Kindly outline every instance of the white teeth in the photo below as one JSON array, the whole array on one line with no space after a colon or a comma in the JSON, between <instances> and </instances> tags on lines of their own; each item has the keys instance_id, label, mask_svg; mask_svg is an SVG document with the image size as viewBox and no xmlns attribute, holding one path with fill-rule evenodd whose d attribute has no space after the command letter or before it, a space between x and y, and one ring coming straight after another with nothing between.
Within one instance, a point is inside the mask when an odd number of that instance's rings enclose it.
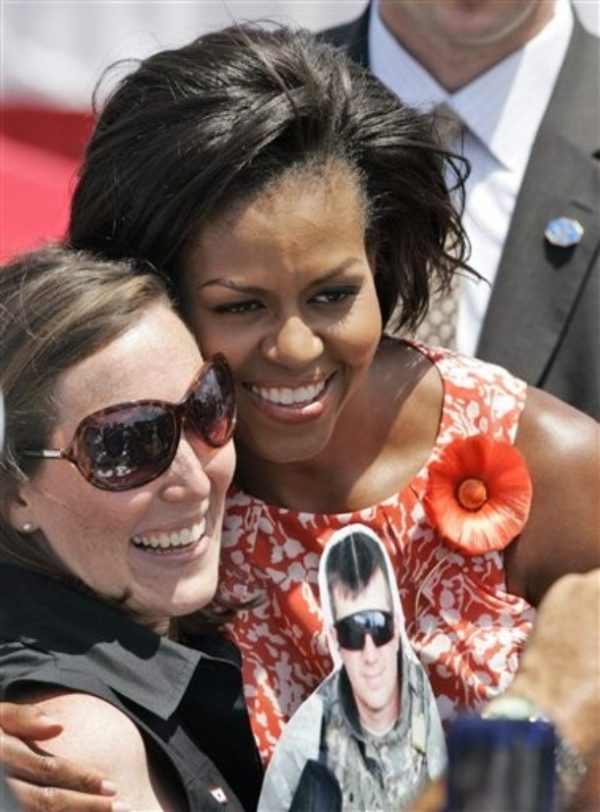
<instances>
[{"instance_id":1,"label":"white teeth","mask_svg":"<svg viewBox=\"0 0 600 812\"><path fill-rule=\"evenodd\" d=\"M176 531L166 532L162 532L155 535L141 536L134 536L132 539L133 544L139 547L167 549L185 546L199 539L204 535L206 522L203 520L190 527Z\"/></svg>"},{"instance_id":2,"label":"white teeth","mask_svg":"<svg viewBox=\"0 0 600 812\"><path fill-rule=\"evenodd\" d=\"M251 391L262 399L275 404L296 406L305 405L316 399L323 391L327 383L323 380L315 384L293 388L288 387L272 388L259 387L254 385L250 386Z\"/></svg>"}]
</instances>

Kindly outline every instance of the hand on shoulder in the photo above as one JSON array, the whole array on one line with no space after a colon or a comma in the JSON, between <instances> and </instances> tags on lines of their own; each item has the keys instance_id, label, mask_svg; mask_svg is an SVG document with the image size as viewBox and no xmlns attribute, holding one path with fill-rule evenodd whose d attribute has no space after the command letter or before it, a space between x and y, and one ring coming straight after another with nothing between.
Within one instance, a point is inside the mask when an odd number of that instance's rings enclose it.
<instances>
[{"instance_id":1,"label":"hand on shoulder","mask_svg":"<svg viewBox=\"0 0 600 812\"><path fill-rule=\"evenodd\" d=\"M43 689L24 697L34 708L56 720L63 728L51 741L37 743L38 747L51 755L80 762L102 774L107 775L118 788L118 797L123 809L161 810L165 808L152 778L151 767L143 738L135 724L120 710L107 702L92 695L55 689Z\"/></svg>"},{"instance_id":2,"label":"hand on shoulder","mask_svg":"<svg viewBox=\"0 0 600 812\"><path fill-rule=\"evenodd\" d=\"M62 725L35 706L3 701L0 705L0 767L6 777L7 786L1 788L13 794L19 810L35 812L41 809L68 809L74 812L125 812L126 807L115 798L116 787L102 773L67 759L48 754L45 743L62 733ZM9 797L8 808L11 808Z\"/></svg>"}]
</instances>

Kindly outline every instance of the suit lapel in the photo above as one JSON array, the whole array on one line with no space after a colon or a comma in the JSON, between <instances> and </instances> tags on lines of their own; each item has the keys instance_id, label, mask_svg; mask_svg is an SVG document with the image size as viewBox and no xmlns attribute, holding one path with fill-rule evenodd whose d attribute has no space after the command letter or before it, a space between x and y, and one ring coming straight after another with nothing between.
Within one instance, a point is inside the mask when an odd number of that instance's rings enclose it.
<instances>
[{"instance_id":1,"label":"suit lapel","mask_svg":"<svg viewBox=\"0 0 600 812\"><path fill-rule=\"evenodd\" d=\"M344 48L353 61L365 67L369 67L368 56L368 34L370 10L370 4L368 4L363 14L357 19L344 25L323 32L322 36L331 44Z\"/></svg>"},{"instance_id":2,"label":"suit lapel","mask_svg":"<svg viewBox=\"0 0 600 812\"><path fill-rule=\"evenodd\" d=\"M547 111L535 141L512 219L476 355L506 366L532 384L540 383L558 347L560 340L597 253L600 240L600 225L598 221L599 165L593 154L598 147L598 105L597 41L576 23L570 46ZM551 247L542 236L549 221L561 216L577 219L585 229L580 245L569 248Z\"/></svg>"}]
</instances>

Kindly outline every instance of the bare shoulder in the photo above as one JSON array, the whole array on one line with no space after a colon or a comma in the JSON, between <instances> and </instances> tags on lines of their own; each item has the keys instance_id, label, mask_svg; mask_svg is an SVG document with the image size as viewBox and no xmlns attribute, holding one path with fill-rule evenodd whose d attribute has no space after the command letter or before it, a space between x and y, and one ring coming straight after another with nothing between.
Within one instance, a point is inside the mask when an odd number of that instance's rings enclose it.
<instances>
[{"instance_id":1,"label":"bare shoulder","mask_svg":"<svg viewBox=\"0 0 600 812\"><path fill-rule=\"evenodd\" d=\"M163 806L153 785L146 749L141 733L128 716L109 703L92 695L61 690L44 688L31 690L19 697L19 701L29 703L58 721L63 727L62 732L50 741L38 744L47 752L86 764L109 776L117 788L119 799L129 804L132 809L163 810Z\"/></svg>"},{"instance_id":2,"label":"bare shoulder","mask_svg":"<svg viewBox=\"0 0 600 812\"><path fill-rule=\"evenodd\" d=\"M600 426L594 419L567 404L548 393L530 386L527 391L526 405L520 421L517 444L524 453L533 455L532 460L546 456L553 457L557 454L566 454L569 459L577 459L581 462L588 460L597 462L600 438Z\"/></svg>"},{"instance_id":3,"label":"bare shoulder","mask_svg":"<svg viewBox=\"0 0 600 812\"><path fill-rule=\"evenodd\" d=\"M529 388L525 408L520 421L516 443L527 461L533 482L533 499L529 521L520 539L507 554L507 574L510 587L512 579L515 590L536 605L551 584L560 576L570 572L584 572L600 565L599 497L600 493L600 429L596 421L541 390Z\"/></svg>"},{"instance_id":4,"label":"bare shoulder","mask_svg":"<svg viewBox=\"0 0 600 812\"><path fill-rule=\"evenodd\" d=\"M520 421L516 444L527 460L539 498L546 498L548 494L560 492L571 498L575 490L598 497L600 452L600 427L595 420L545 392L529 387L526 405Z\"/></svg>"}]
</instances>

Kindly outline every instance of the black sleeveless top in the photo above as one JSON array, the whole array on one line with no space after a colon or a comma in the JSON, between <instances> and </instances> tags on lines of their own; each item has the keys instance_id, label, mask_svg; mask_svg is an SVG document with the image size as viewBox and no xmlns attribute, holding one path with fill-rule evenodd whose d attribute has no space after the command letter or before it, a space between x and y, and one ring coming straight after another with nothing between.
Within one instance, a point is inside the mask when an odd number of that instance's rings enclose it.
<instances>
[{"instance_id":1,"label":"black sleeveless top","mask_svg":"<svg viewBox=\"0 0 600 812\"><path fill-rule=\"evenodd\" d=\"M123 711L138 727L151 754L178 779L181 797L190 812L241 812L255 809L262 779L262 768L243 697L239 650L233 643L216 634L196 638L187 646L173 642L130 620L123 613L65 584L17 567L0 563L0 697L8 700L23 683L56 686L97 696Z\"/></svg>"}]
</instances>

